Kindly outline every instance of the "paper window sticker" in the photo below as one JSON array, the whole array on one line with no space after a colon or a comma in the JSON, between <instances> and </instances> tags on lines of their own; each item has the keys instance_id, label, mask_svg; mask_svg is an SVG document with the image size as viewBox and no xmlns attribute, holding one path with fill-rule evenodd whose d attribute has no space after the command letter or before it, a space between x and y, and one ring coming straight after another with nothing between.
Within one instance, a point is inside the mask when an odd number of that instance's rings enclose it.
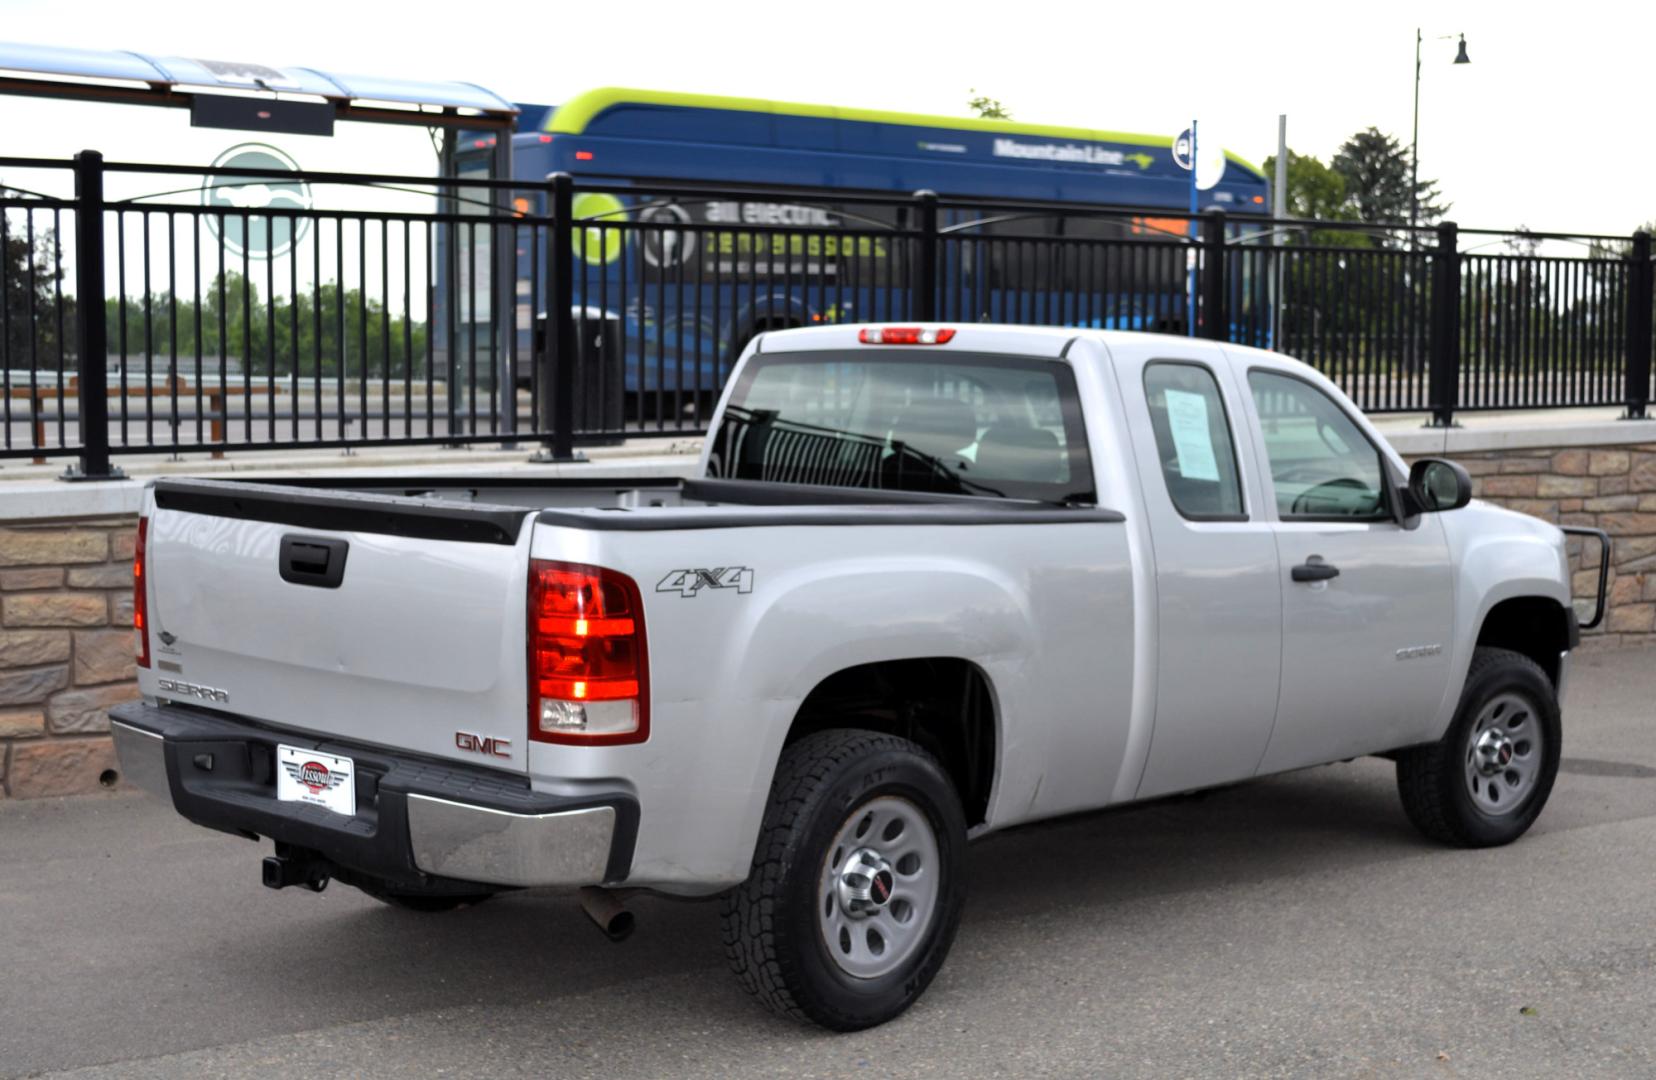
<instances>
[{"instance_id":1,"label":"paper window sticker","mask_svg":"<svg viewBox=\"0 0 1656 1080\"><path fill-rule=\"evenodd\" d=\"M1219 482L1220 476L1214 451L1206 398L1198 393L1168 389L1164 391L1167 417L1174 445L1179 471L1185 479Z\"/></svg>"}]
</instances>

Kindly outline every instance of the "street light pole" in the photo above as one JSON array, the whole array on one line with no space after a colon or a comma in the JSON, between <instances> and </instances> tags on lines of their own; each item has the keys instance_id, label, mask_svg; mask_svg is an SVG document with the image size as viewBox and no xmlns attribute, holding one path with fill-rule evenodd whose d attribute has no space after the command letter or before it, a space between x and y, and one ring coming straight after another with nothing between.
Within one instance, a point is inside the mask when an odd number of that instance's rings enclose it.
<instances>
[{"instance_id":1,"label":"street light pole","mask_svg":"<svg viewBox=\"0 0 1656 1080\"><path fill-rule=\"evenodd\" d=\"M1413 110L1413 126L1411 146L1410 230L1411 248L1414 235L1413 230L1417 224L1418 212L1418 132L1422 34L1421 29L1417 26L1416 41Z\"/></svg>"},{"instance_id":2,"label":"street light pole","mask_svg":"<svg viewBox=\"0 0 1656 1080\"><path fill-rule=\"evenodd\" d=\"M1411 247L1414 229L1418 220L1418 150L1419 104L1421 69L1422 30L1417 26L1416 41L1414 87L1413 128L1411 143L1411 176L1410 207ZM1466 49L1465 36L1463 32L1459 36L1459 47L1454 63L1458 65L1471 63ZM1435 40L1448 40L1458 35L1443 35Z\"/></svg>"}]
</instances>

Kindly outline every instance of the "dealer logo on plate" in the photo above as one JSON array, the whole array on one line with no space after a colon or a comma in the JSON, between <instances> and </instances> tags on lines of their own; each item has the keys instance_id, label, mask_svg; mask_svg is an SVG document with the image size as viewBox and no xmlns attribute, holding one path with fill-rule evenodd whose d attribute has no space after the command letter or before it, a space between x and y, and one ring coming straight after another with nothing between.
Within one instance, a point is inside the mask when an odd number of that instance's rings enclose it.
<instances>
[{"instance_id":1,"label":"dealer logo on plate","mask_svg":"<svg viewBox=\"0 0 1656 1080\"><path fill-rule=\"evenodd\" d=\"M313 794L319 794L337 787L343 780L339 774L330 771L327 766L315 761L308 761L302 764L290 761L283 763L285 769L294 780L305 787Z\"/></svg>"}]
</instances>

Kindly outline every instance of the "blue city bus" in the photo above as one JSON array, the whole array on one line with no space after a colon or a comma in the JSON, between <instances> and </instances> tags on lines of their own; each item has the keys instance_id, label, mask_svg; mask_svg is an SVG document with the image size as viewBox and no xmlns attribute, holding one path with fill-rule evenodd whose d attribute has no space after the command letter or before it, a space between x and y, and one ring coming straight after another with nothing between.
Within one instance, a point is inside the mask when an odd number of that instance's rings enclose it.
<instances>
[{"instance_id":1,"label":"blue city bus","mask_svg":"<svg viewBox=\"0 0 1656 1080\"><path fill-rule=\"evenodd\" d=\"M878 230L914 226L913 192L931 190L947 202L1056 203L1134 211L1111 217L1013 213L946 205L939 223L965 237L1139 239L1162 255L1094 310L1063 302L1084 270L1035 244L987 243L978 248L979 265L948 265L941 276L971 294L952 306L955 317L1183 331L1187 321L1185 253L1177 245L1189 228L1184 218L1157 218L1154 211L1188 212L1191 174L1174 159L1172 138L961 117L928 116L741 98L607 88L584 93L557 107L523 105L512 148L514 179L538 185L560 171L606 188L575 194L574 217L594 224L576 237L574 306L584 314L618 322L629 351L624 367L627 394L672 389L687 379L714 389L746 341L763 329L891 317L903 310L902 288L846 294L845 280L904 280ZM1270 210L1267 182L1259 169L1227 151L1223 177L1199 196L1199 210L1224 209L1233 239ZM466 257L439 261L460 279L458 322L479 334L489 320L480 290L489 265L488 230L476 230ZM535 314L545 311L545 275L520 241L515 275L520 381L527 376ZM453 160L460 212L486 213L489 194L462 181L490 174L495 135L463 134ZM741 191L737 198L659 196L668 185ZM545 190L525 189L517 208L544 215ZM608 228L628 222L708 227L674 231ZM756 225L798 228L799 237L776 237L742 231ZM1231 316L1254 290L1239 281ZM949 257L961 263L974 257L968 244ZM1002 293L1016 287L1016 305L1009 309ZM856 234L836 245L834 229Z\"/></svg>"}]
</instances>

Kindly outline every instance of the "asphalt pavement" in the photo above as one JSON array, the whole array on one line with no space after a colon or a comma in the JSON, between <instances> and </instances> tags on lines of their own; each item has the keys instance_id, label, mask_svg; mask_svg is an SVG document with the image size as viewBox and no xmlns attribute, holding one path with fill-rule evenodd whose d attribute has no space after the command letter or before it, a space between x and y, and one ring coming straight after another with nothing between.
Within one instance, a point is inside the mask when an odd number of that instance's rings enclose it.
<instances>
[{"instance_id":1,"label":"asphalt pavement","mask_svg":"<svg viewBox=\"0 0 1656 1080\"><path fill-rule=\"evenodd\" d=\"M1531 834L1509 848L1469 853L1436 848L1412 832L1397 802L1390 763L1371 759L1299 772L1194 797L1019 829L973 846L970 901L952 956L928 993L904 1018L867 1033L832 1035L772 1018L744 996L723 966L715 905L640 898L636 935L621 946L604 941L567 895L517 894L457 914L421 915L387 909L350 889L270 892L257 879L264 846L194 828L144 794L0 804L0 1076L609 1077L1107 1077L1159 1076L1656 1077L1656 649L1580 655L1566 712L1565 765L1551 802Z\"/></svg>"}]
</instances>

